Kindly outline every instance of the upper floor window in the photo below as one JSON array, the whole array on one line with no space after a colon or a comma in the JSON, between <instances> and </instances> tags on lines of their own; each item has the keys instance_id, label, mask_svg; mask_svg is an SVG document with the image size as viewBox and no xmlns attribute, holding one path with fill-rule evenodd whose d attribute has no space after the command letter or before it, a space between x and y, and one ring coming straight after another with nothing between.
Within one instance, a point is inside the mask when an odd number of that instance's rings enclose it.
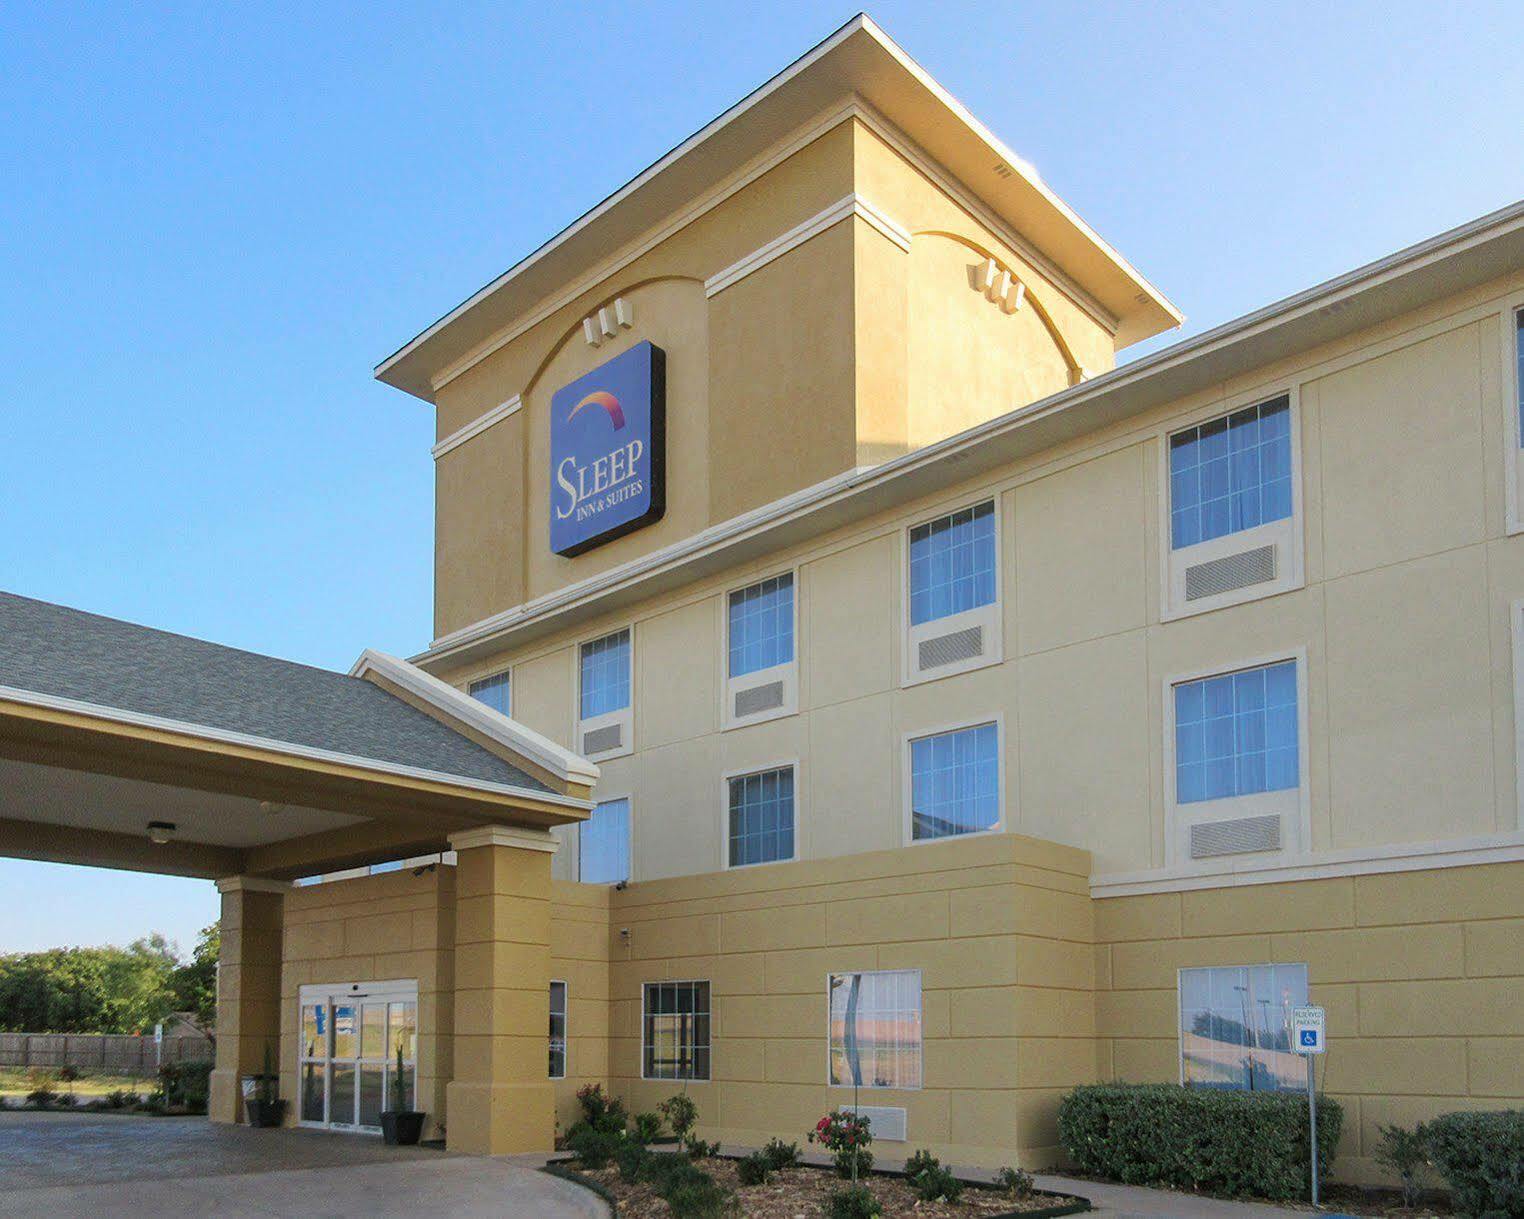
<instances>
[{"instance_id":1,"label":"upper floor window","mask_svg":"<svg viewBox=\"0 0 1524 1219\"><path fill-rule=\"evenodd\" d=\"M794 660L794 582L792 573L785 573L729 594L728 649L729 676L733 678L790 663Z\"/></svg>"},{"instance_id":2,"label":"upper floor window","mask_svg":"<svg viewBox=\"0 0 1524 1219\"><path fill-rule=\"evenodd\" d=\"M586 883L616 883L629 880L630 874L630 802L627 797L597 803L590 818L579 827L579 880Z\"/></svg>"},{"instance_id":3,"label":"upper floor window","mask_svg":"<svg viewBox=\"0 0 1524 1219\"><path fill-rule=\"evenodd\" d=\"M1521 420L1519 429L1520 443L1524 446L1524 308L1514 312L1515 324L1514 344L1515 348L1515 384L1516 398Z\"/></svg>"},{"instance_id":4,"label":"upper floor window","mask_svg":"<svg viewBox=\"0 0 1524 1219\"><path fill-rule=\"evenodd\" d=\"M1300 782L1296 661L1288 661L1180 683L1174 686L1176 802L1180 804L1221 799L1298 787Z\"/></svg>"},{"instance_id":5,"label":"upper floor window","mask_svg":"<svg viewBox=\"0 0 1524 1219\"><path fill-rule=\"evenodd\" d=\"M999 728L994 722L914 739L910 743L910 828L912 840L925 840L994 829L1000 821Z\"/></svg>"},{"instance_id":6,"label":"upper floor window","mask_svg":"<svg viewBox=\"0 0 1524 1219\"><path fill-rule=\"evenodd\" d=\"M584 720L622 710L631 705L631 631L627 628L580 645L580 716Z\"/></svg>"},{"instance_id":7,"label":"upper floor window","mask_svg":"<svg viewBox=\"0 0 1524 1219\"><path fill-rule=\"evenodd\" d=\"M1171 549L1180 549L1291 516L1293 511L1290 403L1286 396L1175 433L1169 439Z\"/></svg>"},{"instance_id":8,"label":"upper floor window","mask_svg":"<svg viewBox=\"0 0 1524 1219\"><path fill-rule=\"evenodd\" d=\"M710 1079L710 986L708 981L679 981L644 984L642 1022L642 1074L645 1079L706 1080Z\"/></svg>"},{"instance_id":9,"label":"upper floor window","mask_svg":"<svg viewBox=\"0 0 1524 1219\"><path fill-rule=\"evenodd\" d=\"M909 593L911 626L917 625L991 604L996 600L996 558L994 502L986 502L911 528L909 536Z\"/></svg>"},{"instance_id":10,"label":"upper floor window","mask_svg":"<svg viewBox=\"0 0 1524 1219\"><path fill-rule=\"evenodd\" d=\"M830 1084L877 1088L920 1089L922 1082L922 1010L921 975L917 970L836 973L829 977L829 1020L828 1047Z\"/></svg>"},{"instance_id":11,"label":"upper floor window","mask_svg":"<svg viewBox=\"0 0 1524 1219\"><path fill-rule=\"evenodd\" d=\"M1271 964L1247 967L1185 968L1179 972L1181 1083L1190 1086L1259 1091L1296 1090L1305 1086L1305 1067L1291 1043L1291 1010L1308 1002L1308 973L1306 964Z\"/></svg>"},{"instance_id":12,"label":"upper floor window","mask_svg":"<svg viewBox=\"0 0 1524 1219\"><path fill-rule=\"evenodd\" d=\"M470 682L469 689L470 696L505 716L511 716L511 680L509 670Z\"/></svg>"},{"instance_id":13,"label":"upper floor window","mask_svg":"<svg viewBox=\"0 0 1524 1219\"><path fill-rule=\"evenodd\" d=\"M552 981L549 985L549 1079L563 1079L566 1074L567 1032L567 984L563 981Z\"/></svg>"},{"instance_id":14,"label":"upper floor window","mask_svg":"<svg viewBox=\"0 0 1524 1219\"><path fill-rule=\"evenodd\" d=\"M731 867L793 859L795 855L795 770L791 766L734 777L728 780L728 862Z\"/></svg>"}]
</instances>

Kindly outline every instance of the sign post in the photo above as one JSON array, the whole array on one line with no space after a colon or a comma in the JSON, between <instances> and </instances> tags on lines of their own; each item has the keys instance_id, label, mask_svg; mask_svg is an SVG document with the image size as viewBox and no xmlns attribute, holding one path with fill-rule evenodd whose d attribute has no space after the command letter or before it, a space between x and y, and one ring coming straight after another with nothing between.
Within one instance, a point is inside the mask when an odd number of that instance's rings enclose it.
<instances>
[{"instance_id":1,"label":"sign post","mask_svg":"<svg viewBox=\"0 0 1524 1219\"><path fill-rule=\"evenodd\" d=\"M1319 1206L1319 1178L1315 1081L1315 1056L1325 1053L1325 1009L1320 1006L1300 1006L1292 1010L1292 1032L1295 1051L1304 1056L1307 1066L1307 1087L1310 1129L1311 1200L1314 1207Z\"/></svg>"}]
</instances>

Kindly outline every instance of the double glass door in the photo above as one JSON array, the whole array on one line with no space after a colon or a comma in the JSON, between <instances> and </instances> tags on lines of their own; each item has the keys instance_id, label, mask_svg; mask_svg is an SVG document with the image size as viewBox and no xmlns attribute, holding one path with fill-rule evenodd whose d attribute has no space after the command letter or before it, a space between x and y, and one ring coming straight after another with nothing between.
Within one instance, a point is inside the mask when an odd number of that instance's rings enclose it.
<instances>
[{"instance_id":1,"label":"double glass door","mask_svg":"<svg viewBox=\"0 0 1524 1219\"><path fill-rule=\"evenodd\" d=\"M416 981L302 986L300 993L300 1037L299 1078L301 1123L338 1129L379 1130L381 1111L397 1106L398 1048L402 1050L401 1108L416 1107L417 1003Z\"/></svg>"}]
</instances>

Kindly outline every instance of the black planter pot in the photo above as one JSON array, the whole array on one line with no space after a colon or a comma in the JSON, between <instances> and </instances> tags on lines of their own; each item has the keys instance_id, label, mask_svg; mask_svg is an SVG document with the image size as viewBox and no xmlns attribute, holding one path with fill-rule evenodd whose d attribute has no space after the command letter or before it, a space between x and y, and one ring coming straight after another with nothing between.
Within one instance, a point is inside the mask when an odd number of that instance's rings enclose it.
<instances>
[{"instance_id":1,"label":"black planter pot","mask_svg":"<svg viewBox=\"0 0 1524 1219\"><path fill-rule=\"evenodd\" d=\"M425 1117L425 1113L413 1111L384 1111L381 1116L383 1139L386 1146L416 1145L420 1141Z\"/></svg>"},{"instance_id":2,"label":"black planter pot","mask_svg":"<svg viewBox=\"0 0 1524 1219\"><path fill-rule=\"evenodd\" d=\"M275 1128L281 1125L286 1102L282 1099L267 1101L251 1098L244 1101L249 1126L260 1128Z\"/></svg>"}]
</instances>

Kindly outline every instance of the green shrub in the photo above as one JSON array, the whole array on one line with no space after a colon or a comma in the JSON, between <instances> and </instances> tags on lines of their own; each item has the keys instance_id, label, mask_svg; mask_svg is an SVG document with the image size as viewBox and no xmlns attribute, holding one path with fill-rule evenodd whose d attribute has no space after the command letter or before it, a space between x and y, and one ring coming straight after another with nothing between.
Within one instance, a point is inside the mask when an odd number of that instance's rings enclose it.
<instances>
[{"instance_id":1,"label":"green shrub","mask_svg":"<svg viewBox=\"0 0 1524 1219\"><path fill-rule=\"evenodd\" d=\"M59 1104L63 1099L62 1095L48 1086L44 1085L33 1090L27 1094L27 1102L32 1105L42 1107L49 1107Z\"/></svg>"},{"instance_id":2,"label":"green shrub","mask_svg":"<svg viewBox=\"0 0 1524 1219\"><path fill-rule=\"evenodd\" d=\"M717 1157L721 1151L721 1144L717 1141L710 1142L691 1136L686 1143L686 1151L692 1159L700 1159Z\"/></svg>"},{"instance_id":3,"label":"green shrub","mask_svg":"<svg viewBox=\"0 0 1524 1219\"><path fill-rule=\"evenodd\" d=\"M1460 1213L1477 1215L1524 1216L1524 1110L1507 1110L1491 1112L1459 1112L1442 1115L1426 1123L1427 1144L1433 1163L1451 1187L1455 1207Z\"/></svg>"},{"instance_id":4,"label":"green shrub","mask_svg":"<svg viewBox=\"0 0 1524 1219\"><path fill-rule=\"evenodd\" d=\"M643 1143L635 1139L623 1139L615 1149L613 1155L621 1179L629 1184L641 1179L651 1154Z\"/></svg>"},{"instance_id":5,"label":"green shrub","mask_svg":"<svg viewBox=\"0 0 1524 1219\"><path fill-rule=\"evenodd\" d=\"M1035 1181L1031 1173L1023 1169L1006 1166L999 1169L995 1177L995 1183L1002 1190L1017 1199L1027 1199L1034 1193Z\"/></svg>"},{"instance_id":6,"label":"green shrub","mask_svg":"<svg viewBox=\"0 0 1524 1219\"><path fill-rule=\"evenodd\" d=\"M873 1154L865 1148L846 1148L833 1153L832 1162L839 1176L848 1180L865 1177L871 1170L874 1159Z\"/></svg>"},{"instance_id":7,"label":"green shrub","mask_svg":"<svg viewBox=\"0 0 1524 1219\"><path fill-rule=\"evenodd\" d=\"M917 1150L907 1159L904 1169L906 1177L911 1180L928 1170L940 1168L940 1160L927 1150Z\"/></svg>"},{"instance_id":8,"label":"green shrub","mask_svg":"<svg viewBox=\"0 0 1524 1219\"><path fill-rule=\"evenodd\" d=\"M829 1219L875 1219L882 1214L881 1205L868 1188L863 1185L854 1185L836 1189L829 1197L828 1208Z\"/></svg>"},{"instance_id":9,"label":"green shrub","mask_svg":"<svg viewBox=\"0 0 1524 1219\"><path fill-rule=\"evenodd\" d=\"M634 1137L642 1143L652 1143L661 1137L663 1126L661 1115L653 1112L642 1112L634 1115L633 1120L633 1129Z\"/></svg>"},{"instance_id":10,"label":"green shrub","mask_svg":"<svg viewBox=\"0 0 1524 1219\"><path fill-rule=\"evenodd\" d=\"M622 1135L597 1128L585 1122L579 1122L568 1135L567 1146L574 1154L582 1167L589 1169L599 1169L605 1167L625 1142Z\"/></svg>"},{"instance_id":11,"label":"green shrub","mask_svg":"<svg viewBox=\"0 0 1524 1219\"><path fill-rule=\"evenodd\" d=\"M772 1170L771 1163L764 1152L754 1152L737 1162L738 1179L742 1186L757 1186L765 1184Z\"/></svg>"},{"instance_id":12,"label":"green shrub","mask_svg":"<svg viewBox=\"0 0 1524 1219\"><path fill-rule=\"evenodd\" d=\"M952 1203L958 1202L965 1185L947 1169L938 1164L924 1169L912 1179L912 1184L920 1200L927 1202L942 1200Z\"/></svg>"},{"instance_id":13,"label":"green shrub","mask_svg":"<svg viewBox=\"0 0 1524 1219\"><path fill-rule=\"evenodd\" d=\"M762 1153L767 1160L771 1170L778 1171L795 1166L800 1162L801 1156L800 1150L796 1142L784 1143L780 1138L773 1138L762 1148Z\"/></svg>"},{"instance_id":14,"label":"green shrub","mask_svg":"<svg viewBox=\"0 0 1524 1219\"><path fill-rule=\"evenodd\" d=\"M684 1142L696 1124L698 1115L696 1105L686 1093L678 1093L659 1103L658 1108L680 1142Z\"/></svg>"},{"instance_id":15,"label":"green shrub","mask_svg":"<svg viewBox=\"0 0 1524 1219\"><path fill-rule=\"evenodd\" d=\"M1430 1163L1426 1128L1421 1124L1412 1129L1396 1125L1378 1127L1380 1140L1374 1152L1374 1158L1379 1165L1399 1180L1404 1206L1410 1208L1417 1207Z\"/></svg>"},{"instance_id":16,"label":"green shrub","mask_svg":"<svg viewBox=\"0 0 1524 1219\"><path fill-rule=\"evenodd\" d=\"M604 1093L600 1084L594 1083L579 1089L576 1095L583 1114L580 1125L584 1123L596 1130L622 1134L626 1126L626 1113L624 1102L616 1097L609 1097Z\"/></svg>"},{"instance_id":17,"label":"green shrub","mask_svg":"<svg viewBox=\"0 0 1524 1219\"><path fill-rule=\"evenodd\" d=\"M1253 1195L1280 1200L1304 1197L1308 1188L1310 1161L1306 1099L1301 1093L1247 1092L1163 1085L1109 1084L1077 1087L1062 1100L1059 1115L1059 1137L1068 1156L1082 1172L1131 1184L1158 1185L1236 1196ZM1333 1099L1318 1099L1318 1150L1320 1170L1326 1176L1342 1127L1343 1110Z\"/></svg>"},{"instance_id":18,"label":"green shrub","mask_svg":"<svg viewBox=\"0 0 1524 1219\"><path fill-rule=\"evenodd\" d=\"M208 1062L167 1063L160 1067L154 1094L161 1108L204 1114L208 1108L212 1064Z\"/></svg>"},{"instance_id":19,"label":"green shrub","mask_svg":"<svg viewBox=\"0 0 1524 1219\"><path fill-rule=\"evenodd\" d=\"M735 1195L706 1174L701 1174L702 1180L687 1181L675 1187L664 1196L675 1219L722 1219L739 1213Z\"/></svg>"},{"instance_id":20,"label":"green shrub","mask_svg":"<svg viewBox=\"0 0 1524 1219\"><path fill-rule=\"evenodd\" d=\"M684 1184L713 1179L697 1166L683 1153L653 1153L648 1155L640 1174L640 1179L650 1184L657 1194L665 1197L668 1192Z\"/></svg>"},{"instance_id":21,"label":"green shrub","mask_svg":"<svg viewBox=\"0 0 1524 1219\"><path fill-rule=\"evenodd\" d=\"M107 1093L103 1099L103 1108L117 1110L135 1107L140 1103L141 1097L137 1092L127 1089L118 1089Z\"/></svg>"}]
</instances>

